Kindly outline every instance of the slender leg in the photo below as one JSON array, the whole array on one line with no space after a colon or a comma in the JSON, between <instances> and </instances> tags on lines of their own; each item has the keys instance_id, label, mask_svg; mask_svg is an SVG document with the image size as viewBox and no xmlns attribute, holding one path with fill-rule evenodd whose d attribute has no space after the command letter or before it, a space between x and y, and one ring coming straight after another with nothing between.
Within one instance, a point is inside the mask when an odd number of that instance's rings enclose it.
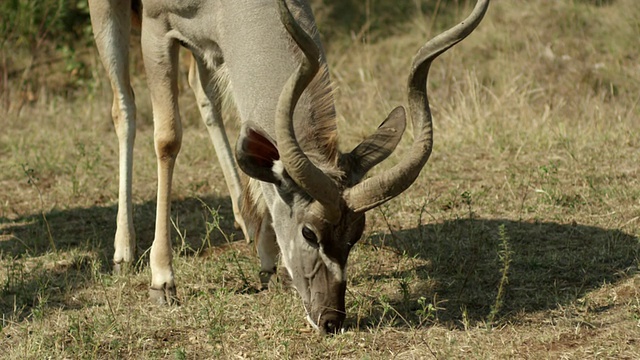
<instances>
[{"instance_id":1,"label":"slender leg","mask_svg":"<svg viewBox=\"0 0 640 360\"><path fill-rule=\"evenodd\" d=\"M133 261L136 255L135 232L133 222L132 190L133 149L135 138L136 125L135 118L136 109L133 92L130 85L129 68L129 43L131 20L131 6L130 1L118 0L89 0L89 6L94 36L100 57L108 75L113 92L112 116L119 143L119 195L117 221L117 226L114 244L114 271L118 272L128 267Z\"/></svg>"},{"instance_id":2,"label":"slender leg","mask_svg":"<svg viewBox=\"0 0 640 360\"><path fill-rule=\"evenodd\" d=\"M227 136L221 114L221 101L222 95L217 84L214 82L214 75L217 68L209 69L200 61L194 58L191 63L189 73L189 83L195 95L201 115L215 149L231 198L233 211L236 224L242 231L247 242L251 241L240 210L240 200L242 187L238 171L230 145Z\"/></svg>"},{"instance_id":3,"label":"slender leg","mask_svg":"<svg viewBox=\"0 0 640 360\"><path fill-rule=\"evenodd\" d=\"M150 295L152 301L162 304L172 304L177 302L176 290L172 265L172 255L170 217L171 205L170 201L172 178L175 162L181 147L182 131L177 102L178 89L177 87L178 43L174 40L167 37L161 24L156 23L151 19L145 19L141 38L144 62L147 75L153 109L154 127L154 142L157 159L158 175L157 203L155 236L150 255L151 280Z\"/></svg>"}]
</instances>

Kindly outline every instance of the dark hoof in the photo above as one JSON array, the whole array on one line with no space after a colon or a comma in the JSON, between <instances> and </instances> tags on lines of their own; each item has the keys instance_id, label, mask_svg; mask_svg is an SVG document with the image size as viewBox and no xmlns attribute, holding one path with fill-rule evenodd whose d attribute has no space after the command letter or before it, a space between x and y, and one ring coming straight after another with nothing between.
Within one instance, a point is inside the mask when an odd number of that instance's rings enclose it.
<instances>
[{"instance_id":1,"label":"dark hoof","mask_svg":"<svg viewBox=\"0 0 640 360\"><path fill-rule=\"evenodd\" d=\"M161 288L157 288L149 287L149 295L152 303L160 305L180 305L178 299L175 285L169 285L165 283Z\"/></svg>"}]
</instances>

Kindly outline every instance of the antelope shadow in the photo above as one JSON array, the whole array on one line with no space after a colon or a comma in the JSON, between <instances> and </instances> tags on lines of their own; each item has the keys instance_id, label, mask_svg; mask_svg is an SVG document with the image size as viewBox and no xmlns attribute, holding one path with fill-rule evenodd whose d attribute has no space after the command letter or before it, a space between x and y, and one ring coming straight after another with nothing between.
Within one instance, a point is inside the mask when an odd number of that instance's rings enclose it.
<instances>
[{"instance_id":1,"label":"antelope shadow","mask_svg":"<svg viewBox=\"0 0 640 360\"><path fill-rule=\"evenodd\" d=\"M113 237L115 233L117 205L109 206L94 206L86 208L75 208L63 210L54 210L45 214L36 213L13 220L0 218L0 236L6 239L0 242L0 251L3 257L39 256L52 250L50 236L57 250L65 250L79 246L104 251L106 260L111 257L113 250ZM212 221L214 216L219 223L220 228L236 237L242 233L234 231L234 219L229 198L208 197L198 198L190 197L172 201L172 216L179 227L187 230L186 242L191 246L196 246L206 234L206 222ZM156 201L148 201L134 206L134 220L139 251L149 248L153 240L155 220ZM226 239L221 236L214 236L211 240L215 246Z\"/></svg>"},{"instance_id":2,"label":"antelope shadow","mask_svg":"<svg viewBox=\"0 0 640 360\"><path fill-rule=\"evenodd\" d=\"M474 322L487 320L496 302L505 262L505 243L509 254L508 280L503 286L504 293L500 300L500 310L497 319L527 312L549 309L568 304L607 283L613 283L636 273L640 242L636 236L614 229L606 229L578 224L560 224L552 222L525 222L506 219L457 219L441 223L424 225L416 228L372 236L368 241L373 245L387 247L407 257L427 260L409 270L396 272L368 275L366 281L387 281L391 279L403 279L407 285L398 287L398 292L389 301L404 319L395 319L391 322L399 326L416 326L423 323L425 318L424 304L432 303L438 310L431 313L432 318L456 328L462 326L464 321ZM380 323L381 310L359 321L360 328ZM423 297L423 304L418 300Z\"/></svg>"},{"instance_id":3,"label":"antelope shadow","mask_svg":"<svg viewBox=\"0 0 640 360\"><path fill-rule=\"evenodd\" d=\"M413 228L376 234L362 241L377 247L386 247L409 258L421 258L420 264L405 271L373 273L352 281L405 281L411 286L400 287L388 302L403 317L390 322L396 326L415 326L422 323L420 297L431 303L436 299L437 319L453 327L461 327L464 320L483 321L487 318L496 302L504 261L499 257L504 253L502 244L507 241L510 259L500 316L550 309L572 302L605 283L614 283L636 272L640 246L640 239L616 229L606 229L578 224L560 224L552 222L525 222L506 219L457 219ZM5 315L18 314L18 319L28 315L39 305L42 289L47 289L47 307L74 307L65 298L65 294L90 285L94 281L90 275L98 257L104 273L110 271L116 210L116 205L52 211L46 214L34 214L15 220L0 218L0 257L15 259L41 256L51 252L50 233L58 252L79 248L98 255L77 255L70 261L59 261L50 267L38 266L25 270L23 265L8 269L0 289L0 311ZM228 198L206 197L176 200L172 202L172 211L180 229L186 230L184 256L194 256L205 247L225 245L228 240L216 232L207 236L207 224L213 222L211 208L217 211L220 228L239 239L241 234L233 231L233 214ZM134 212L139 254L150 247L153 239L155 212L155 201L149 201L135 206ZM360 327L377 325L383 317L383 309L379 309L357 321ZM375 298L377 294L366 294Z\"/></svg>"},{"instance_id":4,"label":"antelope shadow","mask_svg":"<svg viewBox=\"0 0 640 360\"><path fill-rule=\"evenodd\" d=\"M60 307L69 308L75 306L66 300L68 293L91 285L95 280L92 274L96 272L107 273L111 272L117 207L113 205L50 211L44 215L37 213L13 220L0 218L0 257L8 263L6 279L0 279L0 312L8 318L20 319L30 314L43 304L42 298L46 297L46 307ZM179 199L172 202L172 217L184 236L184 244L179 245L181 256L194 256L209 247L216 247L242 237L241 232L234 231L234 219L229 198L205 197ZM154 235L156 201L149 201L134 206L134 218L138 244L139 266L145 266L149 256L141 256L151 246ZM213 223L220 227L228 237L223 236L219 231L211 231ZM60 255L71 251L71 256ZM174 228L173 239L177 236Z\"/></svg>"}]
</instances>

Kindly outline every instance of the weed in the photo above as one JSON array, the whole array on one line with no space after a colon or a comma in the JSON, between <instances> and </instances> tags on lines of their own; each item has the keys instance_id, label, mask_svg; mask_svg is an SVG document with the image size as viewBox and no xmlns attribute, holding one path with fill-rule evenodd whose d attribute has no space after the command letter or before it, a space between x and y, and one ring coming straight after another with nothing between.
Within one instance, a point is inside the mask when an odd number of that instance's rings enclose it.
<instances>
[{"instance_id":1,"label":"weed","mask_svg":"<svg viewBox=\"0 0 640 360\"><path fill-rule=\"evenodd\" d=\"M13 261L6 265L6 279L2 289L2 293L17 291L24 286L26 273L24 271L24 265L17 261Z\"/></svg>"},{"instance_id":2,"label":"weed","mask_svg":"<svg viewBox=\"0 0 640 360\"><path fill-rule=\"evenodd\" d=\"M175 221L172 217L170 220L172 225L175 230L180 241L180 246L178 252L180 254L186 254L192 250L190 246L186 241L186 234L187 230L186 229L182 230L179 225L179 218L180 217L176 216Z\"/></svg>"},{"instance_id":3,"label":"weed","mask_svg":"<svg viewBox=\"0 0 640 360\"><path fill-rule=\"evenodd\" d=\"M500 262L500 273L501 277L499 282L498 289L494 304L491 306L491 310L487 318L487 325L494 325L496 318L504 304L506 289L508 282L509 269L512 261L512 252L510 244L510 240L504 224L501 224L498 229L498 236L500 249L498 251L498 255Z\"/></svg>"},{"instance_id":4,"label":"weed","mask_svg":"<svg viewBox=\"0 0 640 360\"><path fill-rule=\"evenodd\" d=\"M213 209L202 200L198 199L206 212L207 220L205 220L205 224L206 232L203 241L203 247L206 243L208 247L212 246L211 239L211 235L215 230L222 236L226 244L233 242L233 233L230 237L221 227L220 224L222 219L219 211ZM250 278L245 273L237 255L237 251L231 251L231 261L235 266L242 281L242 287L243 291L254 291L252 289ZM210 215L210 221L208 219Z\"/></svg>"},{"instance_id":5,"label":"weed","mask_svg":"<svg viewBox=\"0 0 640 360\"><path fill-rule=\"evenodd\" d=\"M227 244L233 241L233 233L230 237L221 227L221 222L222 218L219 212L208 205L201 198L196 199L201 203L202 207L205 211L205 235L203 239L203 247L205 244L209 247L213 246L211 240L211 234L217 231L224 239Z\"/></svg>"},{"instance_id":6,"label":"weed","mask_svg":"<svg viewBox=\"0 0 640 360\"><path fill-rule=\"evenodd\" d=\"M81 188L82 177L92 178L95 173L96 164L100 161L100 156L98 150L87 149L87 146L82 142L79 141L74 143L77 159L68 165L66 170L70 177L72 186L71 192L73 196L80 196L83 192Z\"/></svg>"},{"instance_id":7,"label":"weed","mask_svg":"<svg viewBox=\"0 0 640 360\"><path fill-rule=\"evenodd\" d=\"M417 302L420 307L416 312L419 320L419 326L422 326L426 323L432 323L437 322L438 318L438 311L445 309L439 306L439 302L437 299L437 295L435 295L430 303L424 296L420 297Z\"/></svg>"},{"instance_id":8,"label":"weed","mask_svg":"<svg viewBox=\"0 0 640 360\"><path fill-rule=\"evenodd\" d=\"M468 331L470 328L470 320L466 305L465 307L464 305L461 310L461 322L465 331Z\"/></svg>"},{"instance_id":9,"label":"weed","mask_svg":"<svg viewBox=\"0 0 640 360\"><path fill-rule=\"evenodd\" d=\"M56 247L48 220L44 210L44 203L43 194L39 186L39 180L35 174L35 170L29 167L28 164L22 164L23 171L26 176L28 180L28 184L32 186L37 192L39 201L40 209L40 213L43 219L45 225L50 247L54 252L58 252L57 251Z\"/></svg>"}]
</instances>

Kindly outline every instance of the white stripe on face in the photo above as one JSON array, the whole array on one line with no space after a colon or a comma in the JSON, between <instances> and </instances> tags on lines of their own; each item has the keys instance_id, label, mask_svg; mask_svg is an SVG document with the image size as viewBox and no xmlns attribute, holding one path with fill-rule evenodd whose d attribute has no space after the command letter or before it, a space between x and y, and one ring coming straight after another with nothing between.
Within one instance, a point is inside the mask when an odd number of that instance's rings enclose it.
<instances>
[{"instance_id":1,"label":"white stripe on face","mask_svg":"<svg viewBox=\"0 0 640 360\"><path fill-rule=\"evenodd\" d=\"M346 264L343 270L340 265L335 261L326 256L324 252L321 247L319 253L324 263L336 280L342 282L346 281Z\"/></svg>"}]
</instances>

